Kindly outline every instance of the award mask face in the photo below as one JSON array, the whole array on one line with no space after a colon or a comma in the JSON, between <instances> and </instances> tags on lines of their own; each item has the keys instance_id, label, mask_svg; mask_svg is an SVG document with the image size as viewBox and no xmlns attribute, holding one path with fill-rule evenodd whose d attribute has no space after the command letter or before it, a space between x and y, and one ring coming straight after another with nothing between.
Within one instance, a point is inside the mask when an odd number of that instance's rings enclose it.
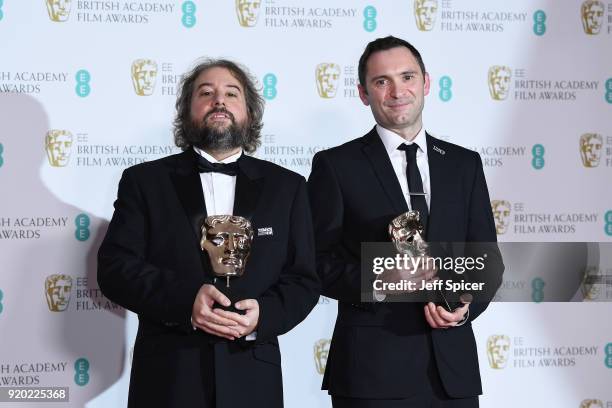
<instances>
[{"instance_id":1,"label":"award mask face","mask_svg":"<svg viewBox=\"0 0 612 408\"><path fill-rule=\"evenodd\" d=\"M68 130L58 130L54 129L48 131L46 135L45 144L46 150L50 165L56 167L64 167L69 163L72 144L73 144L73 136Z\"/></svg>"},{"instance_id":2,"label":"award mask face","mask_svg":"<svg viewBox=\"0 0 612 408\"><path fill-rule=\"evenodd\" d=\"M602 135L594 133L585 133L580 138L580 152L582 161L584 166L590 168L598 166L601 158L602 149L603 145L603 139Z\"/></svg>"},{"instance_id":3,"label":"award mask face","mask_svg":"<svg viewBox=\"0 0 612 408\"><path fill-rule=\"evenodd\" d=\"M70 13L71 5L72 0L46 0L47 9L50 19L55 22L63 22L67 21Z\"/></svg>"},{"instance_id":4,"label":"award mask face","mask_svg":"<svg viewBox=\"0 0 612 408\"><path fill-rule=\"evenodd\" d=\"M490 367L496 369L500 369L505 368L506 364L508 360L510 348L510 340L508 336L504 335L493 335L488 338L487 343L487 354L489 361Z\"/></svg>"},{"instance_id":5,"label":"award mask face","mask_svg":"<svg viewBox=\"0 0 612 408\"><path fill-rule=\"evenodd\" d=\"M437 0L415 0L414 5L414 12L418 29L422 31L429 31L434 28L438 6Z\"/></svg>"},{"instance_id":6,"label":"award mask face","mask_svg":"<svg viewBox=\"0 0 612 408\"><path fill-rule=\"evenodd\" d=\"M581 17L585 34L594 35L599 34L604 20L605 7L602 1L596 0L587 0L582 3L581 10Z\"/></svg>"},{"instance_id":7,"label":"award mask face","mask_svg":"<svg viewBox=\"0 0 612 408\"><path fill-rule=\"evenodd\" d=\"M325 98L331 98L335 97L338 89L338 80L340 76L340 66L334 63L322 63L317 65L316 70L316 79L317 89L320 97Z\"/></svg>"},{"instance_id":8,"label":"award mask face","mask_svg":"<svg viewBox=\"0 0 612 408\"><path fill-rule=\"evenodd\" d=\"M509 93L512 74L510 68L506 66L491 66L488 72L488 83L491 97L495 100L505 100Z\"/></svg>"},{"instance_id":9,"label":"award mask face","mask_svg":"<svg viewBox=\"0 0 612 408\"><path fill-rule=\"evenodd\" d=\"M505 200L492 200L491 203L493 216L495 221L496 233L499 235L504 234L508 229L510 218L511 210L511 206L509 202Z\"/></svg>"},{"instance_id":10,"label":"award mask face","mask_svg":"<svg viewBox=\"0 0 612 408\"><path fill-rule=\"evenodd\" d=\"M252 27L256 25L258 20L259 13L261 6L261 0L236 0L236 11L238 16L239 24L244 27Z\"/></svg>"},{"instance_id":11,"label":"award mask face","mask_svg":"<svg viewBox=\"0 0 612 408\"><path fill-rule=\"evenodd\" d=\"M424 255L427 251L427 244L423 238L423 226L419 220L419 215L418 211L409 211L393 219L389 225L389 235L396 248L399 253L406 253L412 256L417 256Z\"/></svg>"},{"instance_id":12,"label":"award mask face","mask_svg":"<svg viewBox=\"0 0 612 408\"><path fill-rule=\"evenodd\" d=\"M331 344L331 340L327 339L319 339L314 345L314 356L316 369L319 374L324 374L328 357L330 344Z\"/></svg>"},{"instance_id":13,"label":"award mask face","mask_svg":"<svg viewBox=\"0 0 612 408\"><path fill-rule=\"evenodd\" d=\"M148 59L138 59L133 62L131 67L132 81L135 93L140 96L149 96L153 94L155 87L158 69L157 64L155 61Z\"/></svg>"},{"instance_id":14,"label":"award mask face","mask_svg":"<svg viewBox=\"0 0 612 408\"><path fill-rule=\"evenodd\" d=\"M55 274L47 277L45 281L45 293L48 306L50 311L57 312L61 312L66 310L69 304L72 285L72 276L61 274Z\"/></svg>"},{"instance_id":15,"label":"award mask face","mask_svg":"<svg viewBox=\"0 0 612 408\"><path fill-rule=\"evenodd\" d=\"M250 253L253 236L254 235L252 226L249 220L239 216L223 215L216 215L207 217L202 228L202 233L201 248L208 253L215 276L227 277L234 276L241 276L244 272L247 259Z\"/></svg>"}]
</instances>

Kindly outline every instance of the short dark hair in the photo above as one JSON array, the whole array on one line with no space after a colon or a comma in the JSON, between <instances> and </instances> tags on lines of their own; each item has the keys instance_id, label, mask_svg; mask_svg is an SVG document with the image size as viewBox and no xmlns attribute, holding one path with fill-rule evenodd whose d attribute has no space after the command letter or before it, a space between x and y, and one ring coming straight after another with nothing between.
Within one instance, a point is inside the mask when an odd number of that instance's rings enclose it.
<instances>
[{"instance_id":1,"label":"short dark hair","mask_svg":"<svg viewBox=\"0 0 612 408\"><path fill-rule=\"evenodd\" d=\"M201 73L212 68L218 67L227 69L239 82L243 88L247 110L247 136L242 147L248 153L254 152L261 143L261 130L263 126L262 120L264 111L264 101L256 86L256 81L249 73L247 69L236 63L225 59L204 59L182 77L178 90L178 97L175 105L177 113L174 122L174 138L176 146L184 150L191 148L192 144L185 136L185 127L191 119L190 112L192 97L196 80Z\"/></svg>"},{"instance_id":2,"label":"short dark hair","mask_svg":"<svg viewBox=\"0 0 612 408\"><path fill-rule=\"evenodd\" d=\"M392 36L389 36L369 42L359 60L358 71L359 83L365 88L366 84L367 64L368 60L371 56L373 54L380 51L384 51L398 47L406 47L416 59L421 69L423 76L426 72L424 62L418 50L408 42L402 39Z\"/></svg>"}]
</instances>

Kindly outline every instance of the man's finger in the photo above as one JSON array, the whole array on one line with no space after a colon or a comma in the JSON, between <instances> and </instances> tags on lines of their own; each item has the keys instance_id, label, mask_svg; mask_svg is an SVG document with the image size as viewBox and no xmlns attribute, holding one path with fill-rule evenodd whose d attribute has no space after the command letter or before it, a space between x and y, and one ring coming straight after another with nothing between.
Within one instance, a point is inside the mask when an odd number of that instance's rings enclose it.
<instances>
[{"instance_id":1,"label":"man's finger","mask_svg":"<svg viewBox=\"0 0 612 408\"><path fill-rule=\"evenodd\" d=\"M202 326L207 329L213 332L220 333L224 337L232 337L236 338L242 336L239 330L222 325L220 325L206 321Z\"/></svg>"},{"instance_id":2,"label":"man's finger","mask_svg":"<svg viewBox=\"0 0 612 408\"><path fill-rule=\"evenodd\" d=\"M428 304L426 304L425 307L424 307L426 320L431 327L434 328L438 328L438 326L434 320L431 315L430 309Z\"/></svg>"},{"instance_id":3,"label":"man's finger","mask_svg":"<svg viewBox=\"0 0 612 408\"><path fill-rule=\"evenodd\" d=\"M215 302L224 306L228 306L232 303L231 302L225 295L216 288L214 286L210 288L209 295Z\"/></svg>"},{"instance_id":4,"label":"man's finger","mask_svg":"<svg viewBox=\"0 0 612 408\"><path fill-rule=\"evenodd\" d=\"M440 317L450 323L451 322L458 322L462 320L464 315L466 311L466 307L465 305L461 307L452 312L447 311L446 309L440 306L438 306L437 310Z\"/></svg>"},{"instance_id":5,"label":"man's finger","mask_svg":"<svg viewBox=\"0 0 612 408\"><path fill-rule=\"evenodd\" d=\"M205 331L205 332L216 336L225 338L230 340L234 340L236 336L231 336L212 329L208 326L198 324L194 323L194 326L199 329Z\"/></svg>"},{"instance_id":6,"label":"man's finger","mask_svg":"<svg viewBox=\"0 0 612 408\"><path fill-rule=\"evenodd\" d=\"M252 299L246 299L236 303L235 306L238 310L246 310L253 309L258 307L258 304L256 300Z\"/></svg>"},{"instance_id":7,"label":"man's finger","mask_svg":"<svg viewBox=\"0 0 612 408\"><path fill-rule=\"evenodd\" d=\"M237 325L236 321L233 320L217 314L213 311L209 311L202 315L202 319L200 320L201 324L208 322L223 326L227 326L231 327Z\"/></svg>"},{"instance_id":8,"label":"man's finger","mask_svg":"<svg viewBox=\"0 0 612 408\"><path fill-rule=\"evenodd\" d=\"M239 324L247 327L250 323L249 319L245 316L234 312L227 311L220 309L216 308L212 310L214 314L225 319L222 320L230 320L235 324Z\"/></svg>"},{"instance_id":9,"label":"man's finger","mask_svg":"<svg viewBox=\"0 0 612 408\"><path fill-rule=\"evenodd\" d=\"M449 324L449 322L440 316L440 310L444 310L441 306L437 306L433 303L431 302L429 303L431 315L433 319L439 327L447 327Z\"/></svg>"}]
</instances>

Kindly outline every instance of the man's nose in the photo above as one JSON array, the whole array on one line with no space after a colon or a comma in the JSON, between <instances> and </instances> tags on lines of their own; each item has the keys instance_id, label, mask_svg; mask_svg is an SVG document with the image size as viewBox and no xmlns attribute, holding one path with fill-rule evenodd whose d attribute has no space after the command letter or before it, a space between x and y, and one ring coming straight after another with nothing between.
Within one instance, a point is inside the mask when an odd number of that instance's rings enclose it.
<instances>
[{"instance_id":1,"label":"man's nose","mask_svg":"<svg viewBox=\"0 0 612 408\"><path fill-rule=\"evenodd\" d=\"M390 89L390 95L394 98L399 98L405 95L406 91L405 87L404 87L400 84L395 82L391 84Z\"/></svg>"},{"instance_id":2,"label":"man's nose","mask_svg":"<svg viewBox=\"0 0 612 408\"><path fill-rule=\"evenodd\" d=\"M213 102L215 106L223 106L225 105L224 100L224 95L221 93L216 93L213 99Z\"/></svg>"}]
</instances>

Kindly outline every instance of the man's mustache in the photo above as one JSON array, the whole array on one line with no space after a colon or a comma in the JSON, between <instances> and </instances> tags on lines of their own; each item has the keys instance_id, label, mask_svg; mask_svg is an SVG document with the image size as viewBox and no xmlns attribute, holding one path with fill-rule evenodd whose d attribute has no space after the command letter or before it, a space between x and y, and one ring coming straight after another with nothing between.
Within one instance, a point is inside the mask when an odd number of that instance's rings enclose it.
<instances>
[{"instance_id":1,"label":"man's mustache","mask_svg":"<svg viewBox=\"0 0 612 408\"><path fill-rule=\"evenodd\" d=\"M205 122L213 115L218 113L222 113L228 116L232 123L235 123L235 119L233 114L226 109L224 108L216 108L211 111L204 117L203 122Z\"/></svg>"}]
</instances>

